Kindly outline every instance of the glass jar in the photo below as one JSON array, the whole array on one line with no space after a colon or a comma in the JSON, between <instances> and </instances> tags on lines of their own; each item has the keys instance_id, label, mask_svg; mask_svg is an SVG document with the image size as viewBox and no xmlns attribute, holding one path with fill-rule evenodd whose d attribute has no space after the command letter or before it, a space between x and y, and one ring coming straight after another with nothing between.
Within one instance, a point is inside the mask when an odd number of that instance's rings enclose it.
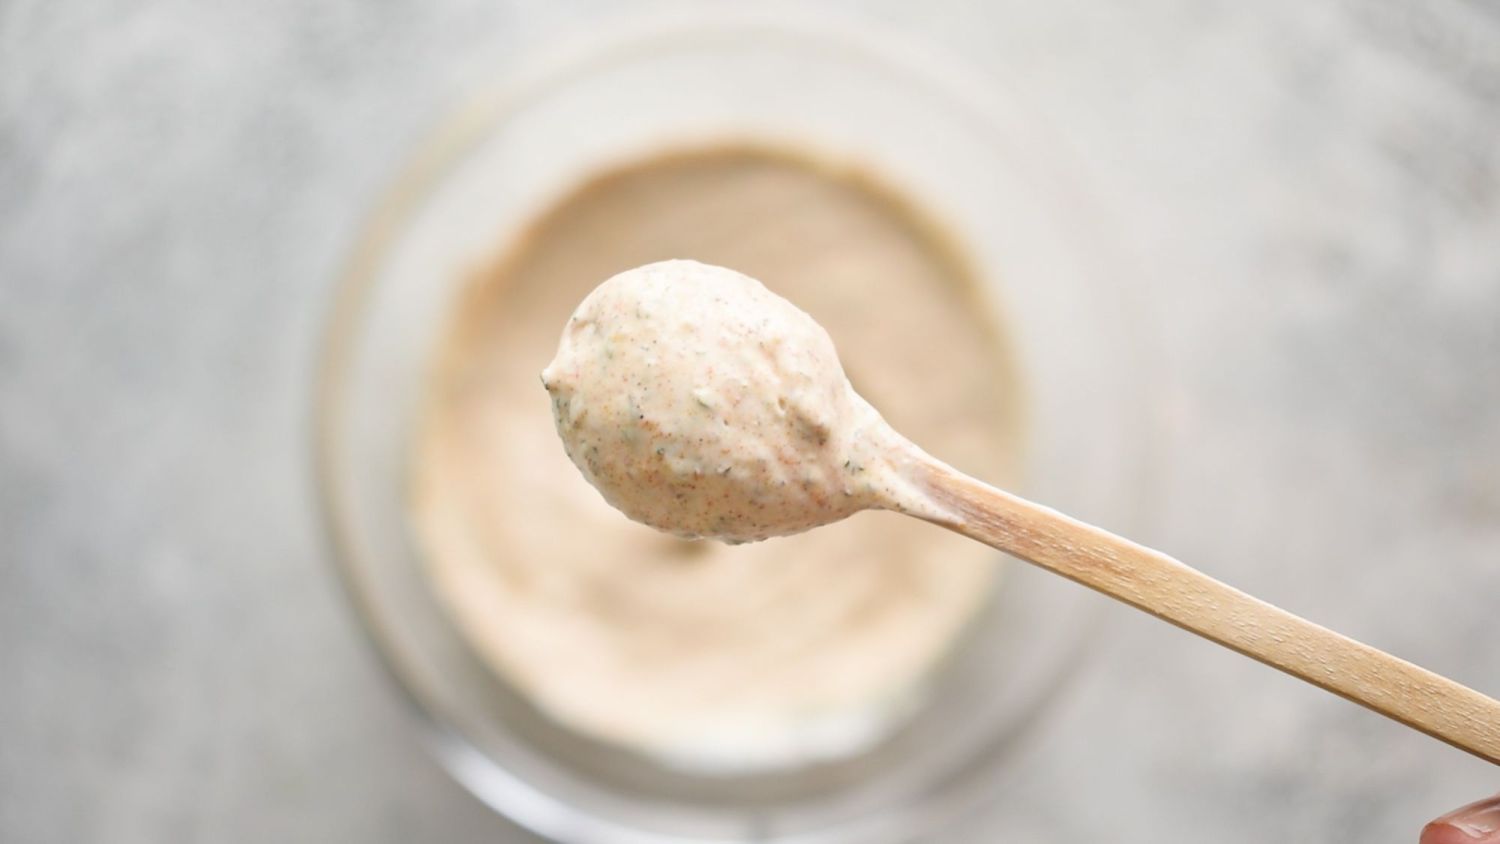
<instances>
[{"instance_id":1,"label":"glass jar","mask_svg":"<svg viewBox=\"0 0 1500 844\"><path fill-rule=\"evenodd\" d=\"M463 109L422 146L371 218L350 263L332 315L318 395L316 466L326 518L342 578L385 664L420 716L434 752L456 779L496 810L538 834L562 841L614 842L765 841L899 841L927 835L965 809L1003 792L1018 739L1034 726L1085 655L1099 600L1076 585L1011 560L994 599L935 679L930 701L892 737L855 756L753 774L684 772L566 731L540 714L473 653L429 587L406 507L409 451L432 362L453 303L473 269L560 193L588 174L665 149L730 141L809 149L879 174L937 217L973 262L1014 348L1024 385L1026 442L1023 495L1126 533L1139 519L1148 429L1144 386L1116 260L1096 212L1069 179L1069 164L1039 118L1002 93L889 36L810 19L725 11L710 15L653 20L581 39L509 74Z\"/></svg>"}]
</instances>

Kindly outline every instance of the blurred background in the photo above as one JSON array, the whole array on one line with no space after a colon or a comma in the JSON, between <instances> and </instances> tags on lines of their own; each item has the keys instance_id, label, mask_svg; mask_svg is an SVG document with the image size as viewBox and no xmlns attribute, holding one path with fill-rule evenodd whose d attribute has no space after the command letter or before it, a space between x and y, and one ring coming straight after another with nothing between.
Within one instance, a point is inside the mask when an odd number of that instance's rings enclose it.
<instances>
[{"instance_id":1,"label":"blurred background","mask_svg":"<svg viewBox=\"0 0 1500 844\"><path fill-rule=\"evenodd\" d=\"M0 6L0 841L531 841L452 782L432 759L360 631L328 563L309 467L314 367L336 280L367 212L416 143L466 93L539 45L664 7L580 2L8 2ZM1500 687L1500 246L1500 6L1476 1L1227 4L1150 0L1125 6L1067 0L1053 3L824 3L826 14L893 28L1017 93L1067 142L1077 188L1103 209L1131 263L1129 295L1144 325L1163 441L1149 520L1139 538L1256 595L1494 695ZM1118 841L1412 841L1425 820L1500 787L1494 767L1139 614L1097 599L1108 628L1084 673L1025 747L1017 778L989 806L937 840Z\"/></svg>"}]
</instances>

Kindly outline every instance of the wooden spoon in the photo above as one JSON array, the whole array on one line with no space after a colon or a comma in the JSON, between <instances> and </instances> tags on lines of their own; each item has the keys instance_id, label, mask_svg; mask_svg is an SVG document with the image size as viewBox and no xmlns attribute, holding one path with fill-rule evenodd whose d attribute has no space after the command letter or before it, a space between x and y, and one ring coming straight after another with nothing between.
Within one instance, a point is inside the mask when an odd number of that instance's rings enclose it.
<instances>
[{"instance_id":1,"label":"wooden spoon","mask_svg":"<svg viewBox=\"0 0 1500 844\"><path fill-rule=\"evenodd\" d=\"M830 337L812 318L753 279L728 269L689 261L666 261L617 274L588 296L565 328L557 357L543 374L560 435L573 461L609 502L639 521L679 534L746 542L799 532L872 508L896 510L937 524L1046 568L1500 765L1500 702L1246 595L1155 551L986 485L941 463L895 432L848 384Z\"/></svg>"},{"instance_id":2,"label":"wooden spoon","mask_svg":"<svg viewBox=\"0 0 1500 844\"><path fill-rule=\"evenodd\" d=\"M1037 565L1343 697L1493 763L1500 764L1500 702L1446 678L1313 623L1228 586L1161 553L983 483L926 456L911 474L927 495L958 519L918 516Z\"/></svg>"}]
</instances>

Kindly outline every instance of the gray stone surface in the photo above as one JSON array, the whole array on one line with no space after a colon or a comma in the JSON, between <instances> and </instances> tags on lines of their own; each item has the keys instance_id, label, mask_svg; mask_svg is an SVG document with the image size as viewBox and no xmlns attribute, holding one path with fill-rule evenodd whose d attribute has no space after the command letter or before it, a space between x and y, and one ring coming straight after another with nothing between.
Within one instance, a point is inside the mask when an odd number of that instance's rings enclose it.
<instances>
[{"instance_id":1,"label":"gray stone surface","mask_svg":"<svg viewBox=\"0 0 1500 844\"><path fill-rule=\"evenodd\" d=\"M307 471L310 372L333 278L363 211L408 148L456 96L530 46L621 8L613 4L423 0L219 3L10 0L0 4L0 842L315 841L526 841L449 781L424 752L364 645L325 563ZM1041 109L1074 144L1082 183L1113 213L1141 271L1135 295L1150 329L1167 431L1152 542L1253 592L1490 692L1500 693L1500 38L1500 12L1481 0L1416 2L850 3L831 8L893 24L1007 82ZM1033 743L1023 778L951 841L1411 841L1428 816L1500 787L1496 769L1254 664L1111 604L1109 637L1084 680Z\"/></svg>"}]
</instances>

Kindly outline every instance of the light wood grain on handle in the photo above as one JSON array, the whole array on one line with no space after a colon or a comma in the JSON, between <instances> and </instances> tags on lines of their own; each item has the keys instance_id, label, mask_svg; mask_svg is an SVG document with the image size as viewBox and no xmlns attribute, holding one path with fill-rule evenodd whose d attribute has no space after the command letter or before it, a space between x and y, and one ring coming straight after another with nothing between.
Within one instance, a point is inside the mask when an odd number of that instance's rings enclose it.
<instances>
[{"instance_id":1,"label":"light wood grain on handle","mask_svg":"<svg viewBox=\"0 0 1500 844\"><path fill-rule=\"evenodd\" d=\"M1496 764L1500 764L1500 702L1443 677L1310 622L1224 584L1158 552L987 485L934 461L920 470L920 480L934 501L957 516L952 522L932 517L931 521L1033 563L1332 692Z\"/></svg>"}]
</instances>

